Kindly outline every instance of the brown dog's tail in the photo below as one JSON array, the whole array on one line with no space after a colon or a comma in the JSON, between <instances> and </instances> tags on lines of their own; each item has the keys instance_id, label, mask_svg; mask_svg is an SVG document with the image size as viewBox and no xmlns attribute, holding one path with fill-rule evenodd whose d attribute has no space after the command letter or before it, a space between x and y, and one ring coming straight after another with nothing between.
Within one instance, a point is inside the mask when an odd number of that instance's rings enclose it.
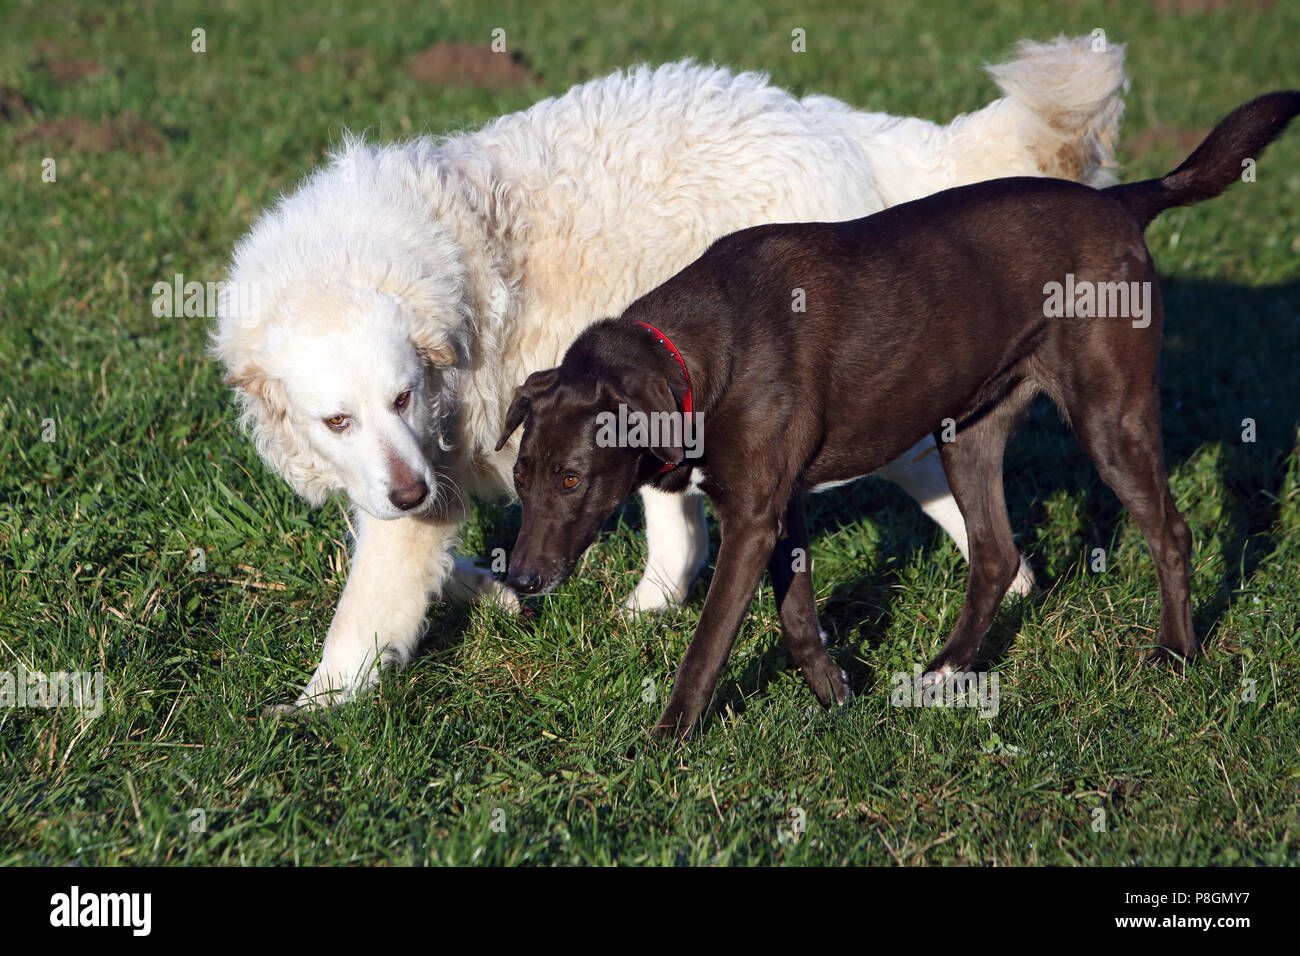
<instances>
[{"instance_id":1,"label":"brown dog's tail","mask_svg":"<svg viewBox=\"0 0 1300 956\"><path fill-rule=\"evenodd\" d=\"M1247 160L1254 160L1287 126L1300 111L1300 91L1290 90L1266 94L1236 109L1217 125L1195 151L1174 171L1161 178L1110 187L1103 192L1124 204L1143 228L1166 208L1197 203L1217 196L1243 175Z\"/></svg>"}]
</instances>

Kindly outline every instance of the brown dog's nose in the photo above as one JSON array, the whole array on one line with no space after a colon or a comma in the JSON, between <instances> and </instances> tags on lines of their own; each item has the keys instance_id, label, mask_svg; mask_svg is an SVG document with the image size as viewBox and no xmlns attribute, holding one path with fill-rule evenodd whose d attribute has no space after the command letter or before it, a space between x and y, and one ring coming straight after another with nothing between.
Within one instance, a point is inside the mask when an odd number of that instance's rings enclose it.
<instances>
[{"instance_id":1,"label":"brown dog's nose","mask_svg":"<svg viewBox=\"0 0 1300 956\"><path fill-rule=\"evenodd\" d=\"M507 577L507 584L517 592L528 594L536 593L541 587L541 576L537 572L515 567L510 567Z\"/></svg>"},{"instance_id":2,"label":"brown dog's nose","mask_svg":"<svg viewBox=\"0 0 1300 956\"><path fill-rule=\"evenodd\" d=\"M391 489L389 495L390 501L398 508L404 511L410 510L420 504L428 494L428 485L423 479L416 479L413 483Z\"/></svg>"}]
</instances>

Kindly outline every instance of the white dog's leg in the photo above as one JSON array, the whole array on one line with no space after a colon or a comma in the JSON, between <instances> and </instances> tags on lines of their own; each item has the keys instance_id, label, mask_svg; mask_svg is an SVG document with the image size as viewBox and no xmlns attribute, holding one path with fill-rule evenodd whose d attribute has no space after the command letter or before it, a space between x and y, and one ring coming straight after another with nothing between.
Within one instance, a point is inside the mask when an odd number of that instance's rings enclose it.
<instances>
[{"instance_id":1,"label":"white dog's leg","mask_svg":"<svg viewBox=\"0 0 1300 956\"><path fill-rule=\"evenodd\" d=\"M452 550L456 543L460 521L434 521L411 517L382 521L359 511L356 516L358 538L348 579L326 638L322 660L294 707L305 708L346 702L378 680L378 670L386 664L402 664L410 658L423 632L425 616L431 597L439 593L453 571Z\"/></svg>"},{"instance_id":2,"label":"white dog's leg","mask_svg":"<svg viewBox=\"0 0 1300 956\"><path fill-rule=\"evenodd\" d=\"M874 473L892 480L918 501L923 511L951 536L964 558L969 558L967 531L960 510L951 493L933 437L928 436L899 458ZM1034 589L1034 578L1030 566L1022 555L1019 571L1009 590L1022 598Z\"/></svg>"},{"instance_id":3,"label":"white dog's leg","mask_svg":"<svg viewBox=\"0 0 1300 956\"><path fill-rule=\"evenodd\" d=\"M683 602L695 577L708 560L709 542L703 497L698 494L669 494L647 486L641 489L644 510L647 545L647 562L642 578L634 591L623 601L623 607L630 612L660 612Z\"/></svg>"}]
</instances>

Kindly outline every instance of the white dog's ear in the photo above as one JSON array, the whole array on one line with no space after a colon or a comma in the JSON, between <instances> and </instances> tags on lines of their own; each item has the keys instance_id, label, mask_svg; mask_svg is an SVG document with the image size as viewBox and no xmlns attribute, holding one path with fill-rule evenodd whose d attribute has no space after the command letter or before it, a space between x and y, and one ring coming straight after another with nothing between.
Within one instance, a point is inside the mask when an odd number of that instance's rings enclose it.
<instances>
[{"instance_id":1,"label":"white dog's ear","mask_svg":"<svg viewBox=\"0 0 1300 956\"><path fill-rule=\"evenodd\" d=\"M231 372L223 378L223 383L264 402L270 401L274 403L277 397L282 394L283 389L277 387L278 383L260 371L245 371L243 372Z\"/></svg>"},{"instance_id":2,"label":"white dog's ear","mask_svg":"<svg viewBox=\"0 0 1300 956\"><path fill-rule=\"evenodd\" d=\"M558 376L559 369L550 369L532 373L524 384L516 388L512 402L507 411L503 429L495 449L500 451L529 414L533 399L553 386Z\"/></svg>"},{"instance_id":3,"label":"white dog's ear","mask_svg":"<svg viewBox=\"0 0 1300 956\"><path fill-rule=\"evenodd\" d=\"M456 365L456 352L452 345L446 342L429 345L424 345L416 342L416 349L426 363L436 368L450 368Z\"/></svg>"},{"instance_id":4,"label":"white dog's ear","mask_svg":"<svg viewBox=\"0 0 1300 956\"><path fill-rule=\"evenodd\" d=\"M411 335L411 342L425 363L434 368L444 369L456 367L459 356L459 351L453 341L446 337L439 337L429 334L424 334L417 330Z\"/></svg>"},{"instance_id":5,"label":"white dog's ear","mask_svg":"<svg viewBox=\"0 0 1300 956\"><path fill-rule=\"evenodd\" d=\"M278 422L286 416L288 409L288 403L283 384L277 379L273 379L258 371L231 372L223 379L223 383L236 389L260 403L260 417L268 423Z\"/></svg>"},{"instance_id":6,"label":"white dog's ear","mask_svg":"<svg viewBox=\"0 0 1300 956\"><path fill-rule=\"evenodd\" d=\"M251 431L255 447L264 460L315 507L321 506L332 492L341 490L342 486L336 475L314 456L308 443L302 441L296 433L289 412L289 399L283 382L255 369L228 374L223 381L237 390L242 410L241 423Z\"/></svg>"},{"instance_id":7,"label":"white dog's ear","mask_svg":"<svg viewBox=\"0 0 1300 956\"><path fill-rule=\"evenodd\" d=\"M223 377L223 384L255 397L259 398L267 380L266 376L254 371L232 372Z\"/></svg>"}]
</instances>

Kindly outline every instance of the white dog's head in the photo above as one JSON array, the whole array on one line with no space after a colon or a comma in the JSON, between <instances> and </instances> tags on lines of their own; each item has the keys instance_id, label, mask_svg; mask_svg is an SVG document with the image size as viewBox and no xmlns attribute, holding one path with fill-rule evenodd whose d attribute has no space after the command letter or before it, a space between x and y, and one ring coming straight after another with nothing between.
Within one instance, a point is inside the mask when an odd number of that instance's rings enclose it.
<instances>
[{"instance_id":1,"label":"white dog's head","mask_svg":"<svg viewBox=\"0 0 1300 956\"><path fill-rule=\"evenodd\" d=\"M263 216L238 247L212 338L212 353L223 362L242 406L243 418L263 459L315 506L341 491L366 512L382 520L429 512L447 505L457 493L431 462L453 445L456 379L468 364L468 330L473 310L466 301L466 272L457 243L426 206L412 200L393 170L384 168L384 154L354 143L331 166Z\"/></svg>"},{"instance_id":2,"label":"white dog's head","mask_svg":"<svg viewBox=\"0 0 1300 956\"><path fill-rule=\"evenodd\" d=\"M378 519L423 513L437 504L441 491L430 461L443 441L441 412L450 400L448 379L454 377L455 353L448 344L422 348L400 301L373 290L346 288L317 292L295 304L301 316L295 323L271 327L266 339L266 357L256 371L228 379L250 398L256 444L270 463L316 504L321 492L344 491L353 503Z\"/></svg>"},{"instance_id":3,"label":"white dog's head","mask_svg":"<svg viewBox=\"0 0 1300 956\"><path fill-rule=\"evenodd\" d=\"M452 406L457 357L453 342L422 340L418 326L399 298L371 289L326 284L281 299L279 320L257 330L255 349L246 349L242 362L231 364L226 382L237 387L245 421L263 458L313 504L321 504L330 493L343 492L366 513L384 519L424 513L445 503L447 493L430 462L448 444L446 414Z\"/></svg>"},{"instance_id":4,"label":"white dog's head","mask_svg":"<svg viewBox=\"0 0 1300 956\"><path fill-rule=\"evenodd\" d=\"M522 234L518 192L496 181L491 165L471 155L444 155L444 148L428 137L378 148L349 137L328 165L262 216L237 247L211 339L211 353L224 364L242 407L242 418L264 460L315 506L341 491L368 514L384 519L431 512L462 502L445 469L433 468L441 450L463 458L481 444L465 435L488 435L489 449L500 423L488 412L509 400L484 403L481 415L457 400L471 367L471 343L490 329L500 329L518 280L518 266L507 252L512 237Z\"/></svg>"}]
</instances>

